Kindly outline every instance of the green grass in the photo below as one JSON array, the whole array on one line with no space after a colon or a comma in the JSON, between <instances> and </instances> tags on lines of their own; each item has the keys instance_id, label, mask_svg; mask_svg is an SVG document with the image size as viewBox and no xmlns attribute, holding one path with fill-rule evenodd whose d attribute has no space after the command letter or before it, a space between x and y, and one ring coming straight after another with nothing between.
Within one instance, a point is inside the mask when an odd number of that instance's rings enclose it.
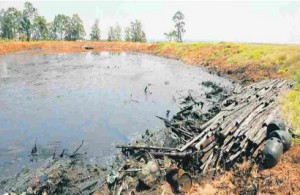
<instances>
[{"instance_id":1,"label":"green grass","mask_svg":"<svg viewBox=\"0 0 300 195\"><path fill-rule=\"evenodd\" d=\"M296 135L300 136L300 73L299 71L295 71L294 74L293 78L295 82L295 89L289 92L283 99L281 103L282 109L283 114L286 119L292 126ZM300 144L300 138L296 138L295 141L296 144Z\"/></svg>"},{"instance_id":2,"label":"green grass","mask_svg":"<svg viewBox=\"0 0 300 195\"><path fill-rule=\"evenodd\" d=\"M283 73L290 72L296 67L300 67L300 46L294 45L256 45L246 44L224 43L195 43L191 44L170 42L172 43L161 43L158 45L157 52L172 50L179 57L183 57L187 55L200 54L206 53L203 57L209 61L215 61L222 57L226 57L224 64L228 65L243 64L258 64L263 67L275 67L279 70L285 70L278 73Z\"/></svg>"},{"instance_id":3,"label":"green grass","mask_svg":"<svg viewBox=\"0 0 300 195\"><path fill-rule=\"evenodd\" d=\"M259 64L264 67L275 67L279 69L277 70L283 69L287 70L284 72L292 71L294 67L300 64L300 46L270 45L248 45L242 44L244 45L239 45L239 51L235 54L231 55L227 60L228 63L233 64L244 63Z\"/></svg>"}]
</instances>

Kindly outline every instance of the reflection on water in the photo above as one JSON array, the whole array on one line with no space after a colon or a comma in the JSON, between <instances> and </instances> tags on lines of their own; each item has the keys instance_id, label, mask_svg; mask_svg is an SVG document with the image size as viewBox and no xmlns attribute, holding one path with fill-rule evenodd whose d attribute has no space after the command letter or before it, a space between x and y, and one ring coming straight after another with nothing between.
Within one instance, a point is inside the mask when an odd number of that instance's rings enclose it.
<instances>
[{"instance_id":1,"label":"reflection on water","mask_svg":"<svg viewBox=\"0 0 300 195\"><path fill-rule=\"evenodd\" d=\"M8 74L7 63L3 62L1 66L1 67L0 71L1 69L0 74L0 78L7 78L8 76Z\"/></svg>"},{"instance_id":2,"label":"reflection on water","mask_svg":"<svg viewBox=\"0 0 300 195\"><path fill-rule=\"evenodd\" d=\"M58 154L65 148L71 151L79 145L82 139L86 140L82 151L87 151L87 160L93 163L103 163L116 152L113 146L118 143L124 143L148 129L154 129L163 127L162 123L155 116L166 116L166 109L171 111L171 115L180 109L178 101L174 101L178 94L189 89L198 90L203 96L207 89L199 83L203 81L211 80L220 84L225 87L231 87L231 83L227 80L207 73L196 67L185 65L178 61L140 54L127 54L123 53L113 54L105 52L99 53L90 52L90 53L42 55L33 55L26 53L0 56L0 131L1 135L0 150L0 177L9 174L13 174L29 162L28 155L37 137L40 156L49 157L55 150ZM206 103L204 109L208 109L210 105ZM149 93L145 94L146 85Z\"/></svg>"},{"instance_id":3,"label":"reflection on water","mask_svg":"<svg viewBox=\"0 0 300 195\"><path fill-rule=\"evenodd\" d=\"M126 56L126 53L124 52L113 52L115 53L107 52L90 52L91 55L104 57L117 56Z\"/></svg>"}]
</instances>

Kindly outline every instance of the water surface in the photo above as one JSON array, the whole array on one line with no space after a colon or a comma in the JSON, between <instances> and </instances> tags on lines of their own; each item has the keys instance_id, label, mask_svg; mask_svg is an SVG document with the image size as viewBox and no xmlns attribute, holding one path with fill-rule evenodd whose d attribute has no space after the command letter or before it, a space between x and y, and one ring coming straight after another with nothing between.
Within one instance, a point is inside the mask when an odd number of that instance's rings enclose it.
<instances>
[{"instance_id":1,"label":"water surface","mask_svg":"<svg viewBox=\"0 0 300 195\"><path fill-rule=\"evenodd\" d=\"M155 116L166 116L166 109L171 111L170 116L180 109L179 101L182 94L187 94L188 90L196 90L205 102L204 94L208 89L200 83L209 80L217 83L226 88L231 88L231 82L225 79L208 73L197 67L186 65L178 61L164 58L140 54L125 54L95 53L55 54L47 55L36 53L26 52L22 53L0 56L0 178L15 173L29 163L29 155L36 138L40 154L49 157L55 150L58 155L64 148L71 151L79 145L83 138L85 142L82 151L87 153L86 157L88 162L95 163L103 163L115 153L114 145L127 142L147 129L157 129L164 126ZM203 109L207 109L212 105L207 103Z\"/></svg>"}]
</instances>

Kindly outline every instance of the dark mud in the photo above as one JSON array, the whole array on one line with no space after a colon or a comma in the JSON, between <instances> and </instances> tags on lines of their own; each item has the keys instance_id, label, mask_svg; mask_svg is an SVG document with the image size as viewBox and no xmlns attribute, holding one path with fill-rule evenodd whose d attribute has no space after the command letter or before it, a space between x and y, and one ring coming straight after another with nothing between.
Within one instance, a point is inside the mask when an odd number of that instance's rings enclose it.
<instances>
[{"instance_id":1,"label":"dark mud","mask_svg":"<svg viewBox=\"0 0 300 195\"><path fill-rule=\"evenodd\" d=\"M206 81L211 81L229 92L232 88L232 83L228 80L208 73L197 67L185 65L179 61L140 54L110 53L97 53L61 54L45 55L37 53L25 52L0 57L0 130L1 134L0 151L0 178L6 178L19 172L25 166L35 168L44 163L47 158L51 158L54 152L61 153L64 148L67 153L73 151L84 138L85 143L82 149L86 153L84 161L93 164L108 165L116 153L115 144L127 143L134 140L147 129L159 129L165 126L156 116L170 117L180 109L182 100L190 94L204 102L203 111L211 109L216 101L208 96L212 90L212 86L202 85ZM38 159L30 164L29 153L37 137Z\"/></svg>"}]
</instances>

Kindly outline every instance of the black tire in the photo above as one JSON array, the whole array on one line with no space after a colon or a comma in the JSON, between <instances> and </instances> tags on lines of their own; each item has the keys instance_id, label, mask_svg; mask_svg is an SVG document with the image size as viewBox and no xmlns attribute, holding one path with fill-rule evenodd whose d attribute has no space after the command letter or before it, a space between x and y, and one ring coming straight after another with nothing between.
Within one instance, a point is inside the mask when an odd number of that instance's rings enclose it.
<instances>
[{"instance_id":1,"label":"black tire","mask_svg":"<svg viewBox=\"0 0 300 195\"><path fill-rule=\"evenodd\" d=\"M285 130L286 128L286 126L284 122L280 120L274 120L270 122L267 126L267 135L269 136L270 133L277 130Z\"/></svg>"}]
</instances>

